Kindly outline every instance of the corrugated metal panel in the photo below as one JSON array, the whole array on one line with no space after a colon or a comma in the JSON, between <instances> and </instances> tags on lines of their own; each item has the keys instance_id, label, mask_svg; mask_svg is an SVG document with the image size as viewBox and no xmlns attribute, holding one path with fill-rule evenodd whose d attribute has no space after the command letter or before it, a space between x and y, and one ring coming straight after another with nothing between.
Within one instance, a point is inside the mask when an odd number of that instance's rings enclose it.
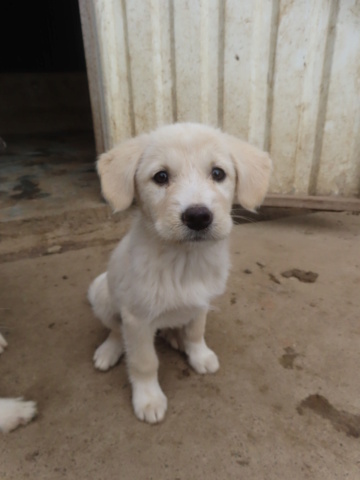
<instances>
[{"instance_id":1,"label":"corrugated metal panel","mask_svg":"<svg viewBox=\"0 0 360 480\"><path fill-rule=\"evenodd\" d=\"M360 196L360 2L356 0L256 0L247 2L232 0L80 0L81 12L98 150L102 150L125 138L154 128L159 125L176 121L198 121L221 127L228 132L237 135L270 152L275 164L271 187L272 193Z\"/></svg>"}]
</instances>

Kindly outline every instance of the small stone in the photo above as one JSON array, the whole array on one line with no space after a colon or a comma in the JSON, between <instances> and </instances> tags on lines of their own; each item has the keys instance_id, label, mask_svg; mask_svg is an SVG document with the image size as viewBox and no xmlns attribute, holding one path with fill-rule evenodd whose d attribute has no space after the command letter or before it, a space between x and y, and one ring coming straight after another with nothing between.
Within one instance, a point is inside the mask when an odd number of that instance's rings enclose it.
<instances>
[{"instance_id":1,"label":"small stone","mask_svg":"<svg viewBox=\"0 0 360 480\"><path fill-rule=\"evenodd\" d=\"M46 252L48 254L54 254L59 253L62 249L63 248L59 245L55 245L53 246L48 248Z\"/></svg>"}]
</instances>

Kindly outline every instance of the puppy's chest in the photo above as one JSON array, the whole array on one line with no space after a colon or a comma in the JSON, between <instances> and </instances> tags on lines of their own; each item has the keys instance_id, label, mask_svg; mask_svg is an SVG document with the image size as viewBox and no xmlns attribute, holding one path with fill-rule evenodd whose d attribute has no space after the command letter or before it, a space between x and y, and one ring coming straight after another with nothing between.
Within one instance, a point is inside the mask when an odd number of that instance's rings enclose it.
<instances>
[{"instance_id":1,"label":"puppy's chest","mask_svg":"<svg viewBox=\"0 0 360 480\"><path fill-rule=\"evenodd\" d=\"M220 249L215 256L209 252L187 252L183 253L174 252L157 255L142 255L134 259L133 270L129 275L128 280L132 282L131 289L132 307L139 311L149 313L153 316L157 316L167 311L191 307L207 308L211 299L224 292L228 270L228 258L226 253Z\"/></svg>"}]
</instances>

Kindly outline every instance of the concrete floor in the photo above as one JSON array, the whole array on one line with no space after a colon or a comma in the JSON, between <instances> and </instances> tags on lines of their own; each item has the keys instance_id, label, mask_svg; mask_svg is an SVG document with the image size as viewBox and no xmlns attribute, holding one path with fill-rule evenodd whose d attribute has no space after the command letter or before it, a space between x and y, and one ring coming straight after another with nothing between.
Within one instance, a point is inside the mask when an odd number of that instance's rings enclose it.
<instances>
[{"instance_id":1,"label":"concrete floor","mask_svg":"<svg viewBox=\"0 0 360 480\"><path fill-rule=\"evenodd\" d=\"M64 212L64 205L67 212L87 208L93 208L98 206L100 197L99 184L94 165L96 155L92 130L74 132L68 131L43 133L30 136L26 134L10 134L3 136L7 146L0 149L0 222L5 222L53 216Z\"/></svg>"},{"instance_id":2,"label":"concrete floor","mask_svg":"<svg viewBox=\"0 0 360 480\"><path fill-rule=\"evenodd\" d=\"M62 213L50 220L4 222L0 251L0 327L10 346L1 358L1 396L23 396L38 401L39 415L31 424L0 438L0 478L5 480L30 478L43 479L205 479L289 480L360 479L360 383L357 378L360 359L360 266L359 247L360 215L319 213L233 227L232 244L233 267L226 294L216 301L215 308L209 315L207 341L219 356L221 367L217 374L201 377L188 368L185 358L159 341L160 381L170 403L165 422L154 427L138 422L132 412L129 386L123 361L107 374L95 371L91 360L94 349L105 338L106 332L94 318L86 301L86 291L90 281L105 268L109 254L127 225L127 218L111 219L105 207ZM293 268L316 272L319 276L314 283L305 283L294 278L284 278L280 273ZM60 253L46 255L50 246L61 246Z\"/></svg>"}]
</instances>

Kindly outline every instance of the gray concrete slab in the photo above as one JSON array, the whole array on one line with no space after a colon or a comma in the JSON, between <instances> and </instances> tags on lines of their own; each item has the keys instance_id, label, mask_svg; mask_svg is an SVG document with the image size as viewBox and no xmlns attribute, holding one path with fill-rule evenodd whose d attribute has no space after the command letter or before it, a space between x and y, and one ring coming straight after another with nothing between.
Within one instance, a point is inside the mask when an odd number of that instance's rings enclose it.
<instances>
[{"instance_id":1,"label":"gray concrete slab","mask_svg":"<svg viewBox=\"0 0 360 480\"><path fill-rule=\"evenodd\" d=\"M214 375L200 377L189 368L184 357L159 341L157 346L160 358L160 382L170 401L166 421L154 427L139 422L132 413L129 385L123 361L108 373L94 371L91 359L94 349L105 338L105 331L93 317L85 296L89 282L105 268L113 243L113 232L100 221L91 233L100 241L78 243L54 255L4 256L0 269L0 327L9 342L9 348L1 357L0 391L2 396L22 396L38 401L39 414L34 422L0 438L0 479L17 480L28 478L45 479L245 479L249 480L360 479L360 384L358 377L360 358L360 262L359 249L360 216L348 214L320 213L268 222L236 226L232 238L232 270L226 294L216 301L208 320L207 342L219 355L221 369ZM292 268L318 273L315 283L304 283L295 278L284 278L281 273Z\"/></svg>"}]
</instances>

